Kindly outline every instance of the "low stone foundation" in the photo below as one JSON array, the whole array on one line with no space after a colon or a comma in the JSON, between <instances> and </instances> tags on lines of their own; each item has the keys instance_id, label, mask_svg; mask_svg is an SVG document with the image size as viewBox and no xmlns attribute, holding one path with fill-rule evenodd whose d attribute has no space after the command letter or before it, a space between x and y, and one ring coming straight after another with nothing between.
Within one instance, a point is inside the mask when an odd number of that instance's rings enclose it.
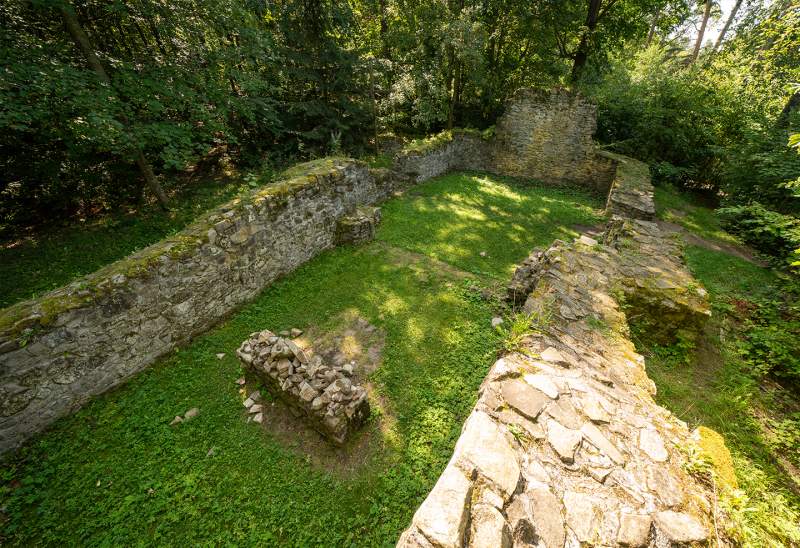
<instances>
[{"instance_id":1,"label":"low stone foundation","mask_svg":"<svg viewBox=\"0 0 800 548\"><path fill-rule=\"evenodd\" d=\"M319 356L312 357L290 339L277 336L268 330L251 334L250 338L243 342L237 353L246 370L256 376L273 395L279 398L320 433L335 444L344 444L352 432L362 425L369 415L370 411L366 390L350 381L353 374L352 366L346 364L342 366L324 364Z\"/></svg>"}]
</instances>

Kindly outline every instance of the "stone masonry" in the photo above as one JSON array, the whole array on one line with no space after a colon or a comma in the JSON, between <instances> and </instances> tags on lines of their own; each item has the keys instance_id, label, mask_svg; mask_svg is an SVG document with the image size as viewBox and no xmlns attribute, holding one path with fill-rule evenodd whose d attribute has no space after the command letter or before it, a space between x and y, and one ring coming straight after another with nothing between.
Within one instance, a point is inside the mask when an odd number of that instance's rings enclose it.
<instances>
[{"instance_id":1,"label":"stone masonry","mask_svg":"<svg viewBox=\"0 0 800 548\"><path fill-rule=\"evenodd\" d=\"M379 224L381 219L381 210L377 207L370 207L362 206L357 208L353 214L342 217L337 224L336 235L336 245L349 244L357 245L368 241L374 239Z\"/></svg>"},{"instance_id":2,"label":"stone masonry","mask_svg":"<svg viewBox=\"0 0 800 548\"><path fill-rule=\"evenodd\" d=\"M398 541L398 547L489 547L534 546L552 548L591 546L675 546L707 541L715 537L716 508L708 486L686 472L685 466L699 435L652 400L656 389L629 337L626 315L620 304L620 295L645 297L626 301L634 314L655 314L665 333L699 325L710 314L706 295L680 261L676 243L652 222L615 217L599 242L585 234L571 243L557 241L525 269L535 278L524 306L535 328L517 348L495 362L480 389L478 401L464 426L450 462ZM637 205L648 211L647 202Z\"/></svg>"},{"instance_id":3,"label":"stone masonry","mask_svg":"<svg viewBox=\"0 0 800 548\"><path fill-rule=\"evenodd\" d=\"M366 389L352 382L352 366L325 365L319 356L311 356L290 339L277 336L268 330L252 334L237 350L237 354L246 369L255 375L271 393L285 402L296 415L300 416L325 437L336 444L344 444L350 434L364 423L370 412Z\"/></svg>"},{"instance_id":4,"label":"stone masonry","mask_svg":"<svg viewBox=\"0 0 800 548\"><path fill-rule=\"evenodd\" d=\"M0 310L0 453L13 449L60 417L73 412L92 397L122 383L182 343L204 331L278 279L326 249L350 238L358 242L372 236L378 212L363 215L357 208L380 202L413 184L455 169L475 169L537 178L554 183L572 181L605 193L613 181L616 189L635 187L636 170L617 169L621 158L589 153L595 111L582 99L559 90L551 93L522 91L512 99L492 141L473 131L455 130L435 136L420 147L411 147L398 153L392 169L370 169L361 162L345 158L328 158L301 164L282 174L277 182L214 209L181 232L44 296ZM620 200L609 200L609 210L631 216L637 200L647 200L647 192L634 191ZM558 134L559 119L563 121L565 136ZM504 146L517 152L503 153Z\"/></svg>"}]
</instances>

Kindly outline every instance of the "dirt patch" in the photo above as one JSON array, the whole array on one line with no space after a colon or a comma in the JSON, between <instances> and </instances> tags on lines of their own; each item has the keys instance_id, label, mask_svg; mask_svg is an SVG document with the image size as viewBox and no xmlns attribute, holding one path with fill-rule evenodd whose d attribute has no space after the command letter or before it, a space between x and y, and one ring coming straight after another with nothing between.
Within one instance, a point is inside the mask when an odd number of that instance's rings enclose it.
<instances>
[{"instance_id":1,"label":"dirt patch","mask_svg":"<svg viewBox=\"0 0 800 548\"><path fill-rule=\"evenodd\" d=\"M681 235L686 243L690 245L694 245L714 251L723 252L764 268L769 265L759 258L754 251L746 246L704 238L687 230L683 227L677 224L662 220L655 221L661 229L669 233L677 233Z\"/></svg>"},{"instance_id":2,"label":"dirt patch","mask_svg":"<svg viewBox=\"0 0 800 548\"><path fill-rule=\"evenodd\" d=\"M293 340L312 357L316 355L322 357L323 363L341 365L350 364L353 368L352 382L366 386L373 415L362 431L358 432L341 448L328 442L302 418L295 415L292 409L276 398L269 395L265 397L262 426L266 433L288 449L300 455L314 466L339 475L348 476L370 463L378 455L383 454L391 433L391 416L384 401L379 397L370 379L371 374L380 366L386 334L353 311L346 311L332 323L338 327L327 331L317 326L308 327L303 334ZM258 382L248 377L243 395L258 389Z\"/></svg>"}]
</instances>

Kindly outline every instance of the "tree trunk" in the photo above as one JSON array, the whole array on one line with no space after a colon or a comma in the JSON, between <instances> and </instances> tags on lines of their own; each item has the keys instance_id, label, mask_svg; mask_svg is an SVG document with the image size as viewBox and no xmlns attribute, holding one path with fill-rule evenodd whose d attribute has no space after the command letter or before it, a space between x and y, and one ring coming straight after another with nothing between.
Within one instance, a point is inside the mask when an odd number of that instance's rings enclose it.
<instances>
[{"instance_id":1,"label":"tree trunk","mask_svg":"<svg viewBox=\"0 0 800 548\"><path fill-rule=\"evenodd\" d=\"M736 0L731 12L712 49L712 53L716 52L722 43L726 34L735 18L740 7L742 3L742 0Z\"/></svg>"},{"instance_id":2,"label":"tree trunk","mask_svg":"<svg viewBox=\"0 0 800 548\"><path fill-rule=\"evenodd\" d=\"M712 6L712 0L705 0L705 6L704 13L700 29L697 37L692 55L689 64L691 64L695 62L699 55L708 21L709 20Z\"/></svg>"},{"instance_id":3,"label":"tree trunk","mask_svg":"<svg viewBox=\"0 0 800 548\"><path fill-rule=\"evenodd\" d=\"M658 10L654 15L647 38L646 47L650 46L654 37L658 22L661 14L661 10Z\"/></svg>"},{"instance_id":4,"label":"tree trunk","mask_svg":"<svg viewBox=\"0 0 800 548\"><path fill-rule=\"evenodd\" d=\"M83 54L90 67L102 82L112 88L111 80L101 63L88 37L83 30L71 6L63 5L60 9L61 15L69 34ZM142 151L137 147L132 151L136 163L147 185L156 197L162 208L168 209L168 200L160 185L156 179L153 172ZM121 114L121 121L128 126L128 120Z\"/></svg>"},{"instance_id":5,"label":"tree trunk","mask_svg":"<svg viewBox=\"0 0 800 548\"><path fill-rule=\"evenodd\" d=\"M589 51L589 41L593 33L596 28L602 0L589 0L587 17L584 31L582 35L577 49L574 56L574 60L571 75L571 82L576 82L580 76L588 59Z\"/></svg>"}]
</instances>

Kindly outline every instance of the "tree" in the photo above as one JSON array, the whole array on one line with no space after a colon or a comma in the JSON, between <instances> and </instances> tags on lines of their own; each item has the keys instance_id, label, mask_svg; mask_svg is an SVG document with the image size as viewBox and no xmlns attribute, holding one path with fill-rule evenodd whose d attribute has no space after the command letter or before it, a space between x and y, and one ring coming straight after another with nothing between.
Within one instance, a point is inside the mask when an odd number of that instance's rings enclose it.
<instances>
[{"instance_id":1,"label":"tree","mask_svg":"<svg viewBox=\"0 0 800 548\"><path fill-rule=\"evenodd\" d=\"M104 85L108 87L113 94L113 84L96 54L95 49L76 17L73 7L68 4L62 4L59 9L67 30L77 46L85 57L88 64ZM147 185L156 197L162 208L168 209L168 200L161 186L157 180L149 163L138 146L131 151L135 161ZM121 116L123 124L128 125L127 117Z\"/></svg>"},{"instance_id":2,"label":"tree","mask_svg":"<svg viewBox=\"0 0 800 548\"><path fill-rule=\"evenodd\" d=\"M713 47L712 52L713 53L717 51L722 43L732 23L735 19L739 9L740 9L743 0L736 0L736 1L721 31Z\"/></svg>"},{"instance_id":3,"label":"tree","mask_svg":"<svg viewBox=\"0 0 800 548\"><path fill-rule=\"evenodd\" d=\"M713 1L711 0L705 0L704 9L700 28L697 36L692 54L689 60L690 64L696 61L699 55L706 29L711 13Z\"/></svg>"}]
</instances>

